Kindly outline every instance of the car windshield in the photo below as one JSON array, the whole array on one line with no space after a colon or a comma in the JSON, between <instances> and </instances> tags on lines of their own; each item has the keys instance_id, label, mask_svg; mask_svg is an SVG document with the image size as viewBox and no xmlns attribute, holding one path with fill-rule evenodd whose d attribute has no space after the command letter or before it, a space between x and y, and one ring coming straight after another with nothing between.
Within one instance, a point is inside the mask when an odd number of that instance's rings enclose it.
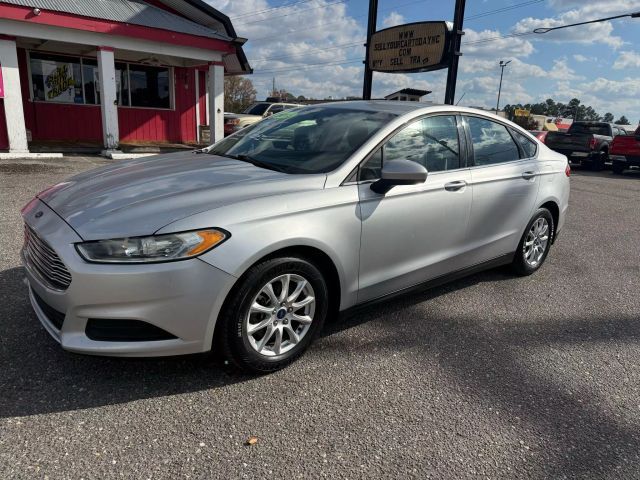
<instances>
[{"instance_id":1,"label":"car windshield","mask_svg":"<svg viewBox=\"0 0 640 480\"><path fill-rule=\"evenodd\" d=\"M583 133L601 135L605 136L609 134L609 130L607 124L585 124L575 123L570 126L568 133Z\"/></svg>"},{"instance_id":2,"label":"car windshield","mask_svg":"<svg viewBox=\"0 0 640 480\"><path fill-rule=\"evenodd\" d=\"M256 103L247 108L243 113L247 114L256 115L263 115L270 105L269 103Z\"/></svg>"},{"instance_id":3,"label":"car windshield","mask_svg":"<svg viewBox=\"0 0 640 480\"><path fill-rule=\"evenodd\" d=\"M237 132L212 146L208 153L234 158L256 164L261 167L289 173L322 173L331 171L339 166L367 140L384 125L396 118L395 114L384 112L377 112L336 107L315 106L295 108L279 113Z\"/></svg>"}]
</instances>

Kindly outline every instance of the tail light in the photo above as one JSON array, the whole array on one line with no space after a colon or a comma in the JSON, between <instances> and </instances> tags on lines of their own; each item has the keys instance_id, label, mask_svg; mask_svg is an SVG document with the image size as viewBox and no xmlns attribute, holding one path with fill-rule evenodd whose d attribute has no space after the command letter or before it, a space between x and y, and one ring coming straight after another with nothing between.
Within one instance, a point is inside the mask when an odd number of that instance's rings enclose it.
<instances>
[{"instance_id":1,"label":"tail light","mask_svg":"<svg viewBox=\"0 0 640 480\"><path fill-rule=\"evenodd\" d=\"M591 150L593 150L595 149L597 145L597 141L596 138L591 138L589 144Z\"/></svg>"},{"instance_id":2,"label":"tail light","mask_svg":"<svg viewBox=\"0 0 640 480\"><path fill-rule=\"evenodd\" d=\"M567 162L567 165L565 169L565 173L567 177L570 177L571 173L571 168L569 164Z\"/></svg>"},{"instance_id":3,"label":"tail light","mask_svg":"<svg viewBox=\"0 0 640 480\"><path fill-rule=\"evenodd\" d=\"M236 118L229 118L225 119L224 123L230 125L237 125L240 123L240 119Z\"/></svg>"}]
</instances>

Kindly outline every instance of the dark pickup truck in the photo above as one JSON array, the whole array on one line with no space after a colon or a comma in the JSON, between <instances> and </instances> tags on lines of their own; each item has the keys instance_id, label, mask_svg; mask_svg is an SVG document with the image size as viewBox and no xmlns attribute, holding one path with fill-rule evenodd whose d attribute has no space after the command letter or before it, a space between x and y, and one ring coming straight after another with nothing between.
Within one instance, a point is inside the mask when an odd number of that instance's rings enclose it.
<instances>
[{"instance_id":1,"label":"dark pickup truck","mask_svg":"<svg viewBox=\"0 0 640 480\"><path fill-rule=\"evenodd\" d=\"M602 170L608 161L609 149L614 137L623 133L620 128L612 124L603 122L593 122L579 121L572 124L566 132L549 132L546 137L545 144L552 149L567 156L570 163L589 166L594 170Z\"/></svg>"},{"instance_id":2,"label":"dark pickup truck","mask_svg":"<svg viewBox=\"0 0 640 480\"><path fill-rule=\"evenodd\" d=\"M610 158L612 162L612 169L614 173L619 174L623 173L624 170L631 167L640 167L640 127L638 127L634 134L624 135L620 135L615 138L611 145L610 152Z\"/></svg>"}]
</instances>

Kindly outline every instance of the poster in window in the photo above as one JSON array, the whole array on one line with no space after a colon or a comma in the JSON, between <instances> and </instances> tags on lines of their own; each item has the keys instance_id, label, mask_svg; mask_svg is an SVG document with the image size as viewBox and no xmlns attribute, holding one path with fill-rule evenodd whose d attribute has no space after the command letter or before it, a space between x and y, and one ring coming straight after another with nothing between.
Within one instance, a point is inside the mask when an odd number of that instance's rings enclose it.
<instances>
[{"instance_id":1,"label":"poster in window","mask_svg":"<svg viewBox=\"0 0 640 480\"><path fill-rule=\"evenodd\" d=\"M45 101L51 101L73 103L76 97L76 93L73 64L69 63L64 63L43 61L41 63L42 73L44 77L44 85Z\"/></svg>"}]
</instances>

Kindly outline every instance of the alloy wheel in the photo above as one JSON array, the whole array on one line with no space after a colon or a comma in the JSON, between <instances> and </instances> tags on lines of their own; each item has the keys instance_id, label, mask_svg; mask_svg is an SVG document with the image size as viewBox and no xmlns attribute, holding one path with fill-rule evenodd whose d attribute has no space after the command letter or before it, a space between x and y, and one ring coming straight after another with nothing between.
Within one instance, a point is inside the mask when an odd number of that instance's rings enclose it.
<instances>
[{"instance_id":1,"label":"alloy wheel","mask_svg":"<svg viewBox=\"0 0 640 480\"><path fill-rule=\"evenodd\" d=\"M263 286L253 300L245 320L244 333L253 349L263 356L276 356L286 353L296 347L309 331L314 318L316 303L315 293L311 284L302 276L295 274L284 274L272 279Z\"/></svg>"},{"instance_id":2,"label":"alloy wheel","mask_svg":"<svg viewBox=\"0 0 640 480\"><path fill-rule=\"evenodd\" d=\"M530 267L537 267L540 263L546 251L549 238L549 223L546 218L540 217L532 224L527 234L527 236L523 245L523 253L525 261Z\"/></svg>"}]
</instances>

